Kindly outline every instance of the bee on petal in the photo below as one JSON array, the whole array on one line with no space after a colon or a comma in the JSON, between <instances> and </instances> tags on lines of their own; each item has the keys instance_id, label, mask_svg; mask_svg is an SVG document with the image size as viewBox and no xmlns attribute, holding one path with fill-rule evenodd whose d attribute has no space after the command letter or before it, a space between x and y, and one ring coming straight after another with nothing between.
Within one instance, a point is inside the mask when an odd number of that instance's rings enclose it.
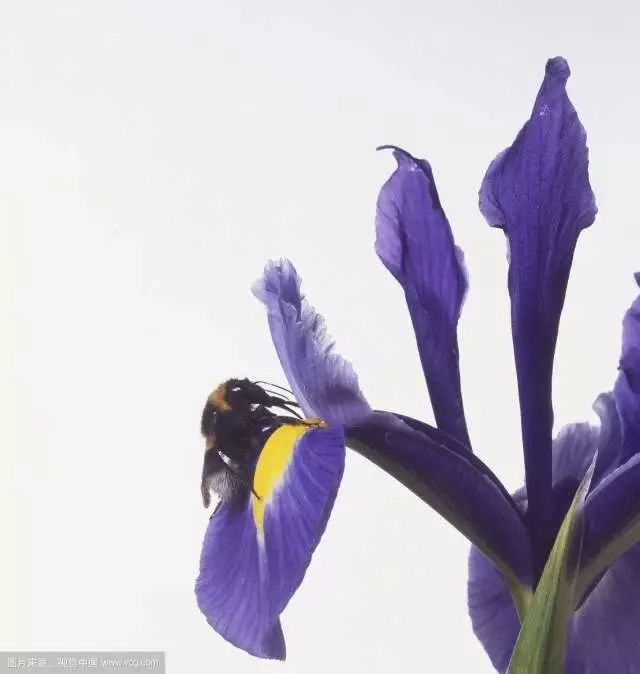
<instances>
[{"instance_id":1,"label":"bee on petal","mask_svg":"<svg viewBox=\"0 0 640 674\"><path fill-rule=\"evenodd\" d=\"M282 424L308 424L297 411L298 403L283 396L289 391L276 385L266 384L271 388L280 388L283 394L275 394L261 386L264 382L253 382L246 378L240 379L232 378L217 386L208 397L201 417L201 432L205 440L205 451L201 482L201 493L204 507L209 507L211 500L211 491L215 492L222 502L230 502L243 494L248 487L258 499L253 483L253 475L259 454L268 436Z\"/></svg>"}]
</instances>

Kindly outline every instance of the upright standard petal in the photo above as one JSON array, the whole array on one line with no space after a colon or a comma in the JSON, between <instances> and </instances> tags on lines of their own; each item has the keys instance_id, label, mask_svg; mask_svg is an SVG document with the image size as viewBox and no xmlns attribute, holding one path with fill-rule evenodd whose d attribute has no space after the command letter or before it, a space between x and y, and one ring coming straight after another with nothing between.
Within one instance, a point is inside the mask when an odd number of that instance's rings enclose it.
<instances>
[{"instance_id":1,"label":"upright standard petal","mask_svg":"<svg viewBox=\"0 0 640 674\"><path fill-rule=\"evenodd\" d=\"M292 263L287 260L271 261L266 265L263 277L254 284L253 293L266 305L271 333L281 364L296 399L307 416L320 418L331 424L343 424L351 422L367 414L370 408L359 388L357 377L351 365L333 350L333 344L327 334L324 320L305 299L300 290L301 281Z\"/></svg>"},{"instance_id":2,"label":"upright standard petal","mask_svg":"<svg viewBox=\"0 0 640 674\"><path fill-rule=\"evenodd\" d=\"M553 414L551 395L552 370L558 327L575 246L580 231L592 224L597 210L588 177L588 154L585 132L566 93L566 82L570 73L567 61L556 57L547 63L545 76L530 117L511 146L500 154L489 167L480 190L480 209L490 224L503 229L508 239L509 253L509 287L513 338L518 381L529 510L534 532L544 529L545 505L549 500L552 481L551 454Z\"/></svg>"},{"instance_id":3,"label":"upright standard petal","mask_svg":"<svg viewBox=\"0 0 640 674\"><path fill-rule=\"evenodd\" d=\"M615 396L623 422L624 444L623 461L640 452L640 297L638 297L627 312L623 322L623 328L622 351L619 368L620 372L615 387ZM635 273L636 284L640 285L640 273Z\"/></svg>"},{"instance_id":4,"label":"upright standard petal","mask_svg":"<svg viewBox=\"0 0 640 674\"><path fill-rule=\"evenodd\" d=\"M531 550L529 535L517 507L494 474L475 456L460 446L450 447L452 441L448 435L432 428L429 434L421 432L417 423L414 427L390 413L376 412L357 424L346 428L347 444L394 477L442 515L495 562L503 575L515 600L523 606L532 583Z\"/></svg>"},{"instance_id":5,"label":"upright standard petal","mask_svg":"<svg viewBox=\"0 0 640 674\"><path fill-rule=\"evenodd\" d=\"M440 202L429 162L415 158L400 148L393 148L398 167L382 188L378 197L376 221L376 253L403 288L413 325L421 361L438 427L470 447L461 394L457 334L457 324L467 288L467 278L461 250L455 246L451 229Z\"/></svg>"},{"instance_id":6,"label":"upright standard petal","mask_svg":"<svg viewBox=\"0 0 640 674\"><path fill-rule=\"evenodd\" d=\"M299 425L285 425L277 429L268 439L258 459L254 480L255 496L248 493L242 501L221 504L211 518L205 536L196 588L198 604L211 626L231 643L257 657L285 659L285 645L279 617L302 580L314 550L324 532L343 472L345 451L343 434L340 428L312 429Z\"/></svg>"}]
</instances>

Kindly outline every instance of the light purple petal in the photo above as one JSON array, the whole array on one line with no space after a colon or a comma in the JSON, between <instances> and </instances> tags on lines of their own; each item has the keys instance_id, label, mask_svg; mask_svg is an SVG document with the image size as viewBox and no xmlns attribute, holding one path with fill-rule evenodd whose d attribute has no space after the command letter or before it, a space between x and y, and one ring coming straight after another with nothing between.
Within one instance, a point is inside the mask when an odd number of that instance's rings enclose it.
<instances>
[{"instance_id":1,"label":"light purple petal","mask_svg":"<svg viewBox=\"0 0 640 674\"><path fill-rule=\"evenodd\" d=\"M376 221L376 253L403 288L413 324L422 365L438 427L469 447L470 445L464 413L460 384L457 333L457 324L468 283L461 250L455 246L451 229L440 202L429 162L415 158L403 150L394 147L397 168L382 188L378 197Z\"/></svg>"},{"instance_id":2,"label":"light purple petal","mask_svg":"<svg viewBox=\"0 0 640 674\"><path fill-rule=\"evenodd\" d=\"M638 297L627 312L623 322L622 352L620 362L620 372L615 387L615 395L623 421L624 433L624 461L640 451L640 297ZM640 286L640 273L636 273L635 279Z\"/></svg>"},{"instance_id":3,"label":"light purple petal","mask_svg":"<svg viewBox=\"0 0 640 674\"><path fill-rule=\"evenodd\" d=\"M307 417L319 418L336 425L346 424L367 414L370 408L359 388L357 377L351 365L333 350L333 344L327 334L324 320L309 304L301 293L301 281L292 263L287 260L271 261L266 265L263 277L254 285L253 291L257 298L266 305L272 338L284 371L295 397Z\"/></svg>"},{"instance_id":4,"label":"light purple petal","mask_svg":"<svg viewBox=\"0 0 640 674\"><path fill-rule=\"evenodd\" d=\"M483 646L495 669L502 674L507 671L510 658L518 636L520 625L516 609L502 577L493 564L476 548L472 547L469 558L469 577L467 589L468 608L474 633Z\"/></svg>"},{"instance_id":5,"label":"light purple petal","mask_svg":"<svg viewBox=\"0 0 640 674\"><path fill-rule=\"evenodd\" d=\"M489 224L503 229L508 239L510 258L509 271L512 329L518 380L527 486L530 500L530 517L535 530L543 529L552 481L552 424L551 380L558 326L576 242L580 231L592 224L597 210L588 177L588 154L585 132L566 93L566 82L570 73L567 61L556 57L547 63L545 76L530 117L511 146L497 157L487 171L480 190L480 207Z\"/></svg>"},{"instance_id":6,"label":"light purple petal","mask_svg":"<svg viewBox=\"0 0 640 674\"><path fill-rule=\"evenodd\" d=\"M314 550L323 533L333 505L344 467L344 437L340 428L309 430L296 442L290 460L270 497L265 499L262 533L254 515L254 496L249 495L239 504L221 504L211 518L205 536L196 586L198 605L212 627L231 643L257 657L285 659L285 647L279 617L302 580Z\"/></svg>"}]
</instances>

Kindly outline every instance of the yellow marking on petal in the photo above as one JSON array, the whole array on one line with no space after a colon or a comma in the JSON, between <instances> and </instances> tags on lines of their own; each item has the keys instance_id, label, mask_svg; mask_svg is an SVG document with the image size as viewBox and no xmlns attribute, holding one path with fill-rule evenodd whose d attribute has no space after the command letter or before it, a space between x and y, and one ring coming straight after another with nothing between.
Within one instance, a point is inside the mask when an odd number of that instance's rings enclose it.
<instances>
[{"instance_id":1,"label":"yellow marking on petal","mask_svg":"<svg viewBox=\"0 0 640 674\"><path fill-rule=\"evenodd\" d=\"M226 399L226 383L223 383L216 388L208 397L208 402L218 411L226 411L230 410L230 406Z\"/></svg>"},{"instance_id":2,"label":"yellow marking on petal","mask_svg":"<svg viewBox=\"0 0 640 674\"><path fill-rule=\"evenodd\" d=\"M294 448L297 442L309 429L309 424L287 424L279 427L268 438L262 450L257 463L253 483L253 488L259 498L254 494L252 498L252 506L254 521L259 534L263 536L264 510L278 484L282 480L293 454ZM318 427L317 423L311 427Z\"/></svg>"}]
</instances>

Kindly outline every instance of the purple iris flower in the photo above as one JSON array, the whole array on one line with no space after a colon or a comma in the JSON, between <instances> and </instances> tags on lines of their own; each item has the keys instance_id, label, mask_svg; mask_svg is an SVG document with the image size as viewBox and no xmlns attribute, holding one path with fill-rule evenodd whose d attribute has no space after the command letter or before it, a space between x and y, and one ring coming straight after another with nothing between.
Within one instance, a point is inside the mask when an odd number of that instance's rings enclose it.
<instances>
[{"instance_id":1,"label":"purple iris flower","mask_svg":"<svg viewBox=\"0 0 640 674\"><path fill-rule=\"evenodd\" d=\"M343 472L345 445L367 457L429 504L472 542L469 564L469 609L473 627L497 671L505 673L528 604L574 492L598 450L592 487L585 504L583 549L576 585L575 611L570 625L566 672L572 674L619 674L640 672L640 428L640 297L625 315L619 372L612 392L599 395L594 406L601 420L598 427L583 423L567 426L554 439L551 388L556 337L578 233L593 223L597 210L589 182L586 134L565 91L570 69L563 58L550 60L530 117L514 141L489 167L480 190L480 209L490 224L504 230L509 250L509 289L525 463L525 486L512 496L472 450L462 404L458 359L457 324L468 285L465 267L437 193L430 164L394 147L397 168L379 192L376 224L376 253L403 288L438 428L400 414L374 410L365 399L351 365L335 352L322 319L302 295L300 278L290 261L270 262L253 291L266 307L272 337L287 380L305 416L322 420L325 425L269 437L259 457L254 478L265 494L259 501L248 486L243 498L217 507L206 532L196 590L199 606L216 632L255 656L284 659L285 651L280 615L300 583L327 523Z\"/></svg>"}]
</instances>

